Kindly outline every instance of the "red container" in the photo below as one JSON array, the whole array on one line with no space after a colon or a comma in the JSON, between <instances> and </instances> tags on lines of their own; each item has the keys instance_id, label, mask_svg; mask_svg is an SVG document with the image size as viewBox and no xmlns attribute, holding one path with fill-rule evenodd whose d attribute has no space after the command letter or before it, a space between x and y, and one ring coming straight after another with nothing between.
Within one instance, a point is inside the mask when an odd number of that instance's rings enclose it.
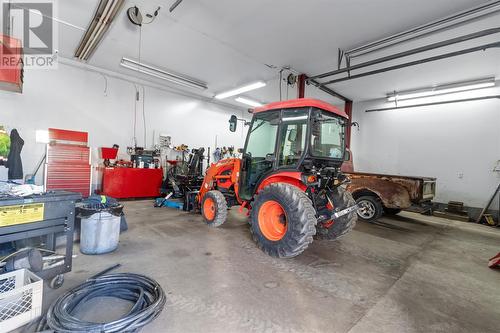
<instances>
[{"instance_id":1,"label":"red container","mask_svg":"<svg viewBox=\"0 0 500 333\"><path fill-rule=\"evenodd\" d=\"M118 148L109 148L101 147L101 155L102 159L116 159L118 151Z\"/></svg>"},{"instance_id":2,"label":"red container","mask_svg":"<svg viewBox=\"0 0 500 333\"><path fill-rule=\"evenodd\" d=\"M21 41L12 37L0 34L0 89L15 92L22 93L23 87L23 77L24 73L23 64L23 51Z\"/></svg>"},{"instance_id":3,"label":"red container","mask_svg":"<svg viewBox=\"0 0 500 333\"><path fill-rule=\"evenodd\" d=\"M102 189L102 194L118 199L129 198L137 198L158 197L160 194L160 188L162 184L163 176L163 169L121 168L108 168L103 168Z\"/></svg>"}]
</instances>

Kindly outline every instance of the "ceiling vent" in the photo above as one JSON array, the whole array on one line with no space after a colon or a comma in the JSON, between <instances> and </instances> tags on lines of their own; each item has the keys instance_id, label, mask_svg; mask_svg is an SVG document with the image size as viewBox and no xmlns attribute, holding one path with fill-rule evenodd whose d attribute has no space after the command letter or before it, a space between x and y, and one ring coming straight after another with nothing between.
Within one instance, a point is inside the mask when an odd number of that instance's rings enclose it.
<instances>
[{"instance_id":1,"label":"ceiling vent","mask_svg":"<svg viewBox=\"0 0 500 333\"><path fill-rule=\"evenodd\" d=\"M92 20L75 53L75 57L81 60L87 61L92 55L109 28L113 20L122 7L125 0L100 0L99 4Z\"/></svg>"}]
</instances>

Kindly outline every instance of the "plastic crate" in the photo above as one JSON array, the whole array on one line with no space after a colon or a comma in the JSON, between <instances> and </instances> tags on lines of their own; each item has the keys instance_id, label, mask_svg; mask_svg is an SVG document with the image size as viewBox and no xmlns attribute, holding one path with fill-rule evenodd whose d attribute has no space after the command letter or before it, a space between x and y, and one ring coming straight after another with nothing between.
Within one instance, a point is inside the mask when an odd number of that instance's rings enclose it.
<instances>
[{"instance_id":1,"label":"plastic crate","mask_svg":"<svg viewBox=\"0 0 500 333\"><path fill-rule=\"evenodd\" d=\"M42 308L43 286L43 280L25 268L0 275L0 333L8 332L24 325L37 318L41 315Z\"/></svg>"}]
</instances>

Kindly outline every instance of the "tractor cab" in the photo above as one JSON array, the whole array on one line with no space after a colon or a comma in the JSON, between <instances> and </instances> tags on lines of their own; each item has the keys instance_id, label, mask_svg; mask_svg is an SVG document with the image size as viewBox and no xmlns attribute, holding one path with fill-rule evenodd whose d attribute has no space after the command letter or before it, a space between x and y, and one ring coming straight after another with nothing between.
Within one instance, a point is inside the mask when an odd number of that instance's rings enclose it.
<instances>
[{"instance_id":1,"label":"tractor cab","mask_svg":"<svg viewBox=\"0 0 500 333\"><path fill-rule=\"evenodd\" d=\"M326 167L337 169L343 164L345 153L345 128L347 124L347 115L342 111L326 103L311 99L300 99L290 101L273 103L261 108L255 109L253 118L248 133L243 154L239 187L241 200L250 200L253 196L260 183L271 175L289 171L307 173L314 169L319 170ZM230 122L231 128L235 130L237 126Z\"/></svg>"}]
</instances>

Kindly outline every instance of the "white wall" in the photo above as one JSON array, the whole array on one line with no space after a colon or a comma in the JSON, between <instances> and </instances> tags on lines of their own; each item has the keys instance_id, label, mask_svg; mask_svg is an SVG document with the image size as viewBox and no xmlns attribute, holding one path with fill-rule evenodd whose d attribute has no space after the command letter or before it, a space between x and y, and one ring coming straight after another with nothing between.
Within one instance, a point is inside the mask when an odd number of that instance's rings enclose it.
<instances>
[{"instance_id":1,"label":"white wall","mask_svg":"<svg viewBox=\"0 0 500 333\"><path fill-rule=\"evenodd\" d=\"M59 63L59 70L33 70L25 72L24 94L18 94L0 91L0 124L5 125L7 130L17 128L25 143L22 153L24 173L31 173L37 162L44 153L46 145L35 142L35 131L39 129L56 128L88 132L94 166L100 163L98 148L102 146L109 147L115 143L120 145L121 158L127 159L126 147L132 145L135 96L135 89L132 83L120 79L107 77L107 90L105 94L105 79L101 74ZM173 145L187 144L190 148L211 146L212 152L215 144L215 137L217 134L219 147L233 145L237 148L243 146L245 133L241 122L236 133L230 133L228 120L231 114L247 117L244 112L197 99L145 86L145 106L147 137L146 147L150 148L153 142L153 133L157 139L159 133L171 134ZM142 114L142 87L138 86L141 93L141 99L137 104L137 146L144 146ZM0 180L7 180L7 169L0 167ZM96 176L94 185L98 180Z\"/></svg>"},{"instance_id":2,"label":"white wall","mask_svg":"<svg viewBox=\"0 0 500 333\"><path fill-rule=\"evenodd\" d=\"M500 98L478 101L393 110L380 112L368 112L364 110L395 105L381 100L354 104L353 120L360 123L360 132L353 128L352 147L354 156L355 170L360 171L406 175L432 176L437 178L437 194L435 201L445 203L451 200L460 201L471 207L484 207L500 180L500 173L491 171L500 157ZM499 94L498 89L492 89L482 95ZM462 93L460 97L472 97L473 94ZM498 200L491 209L498 210Z\"/></svg>"}]
</instances>

